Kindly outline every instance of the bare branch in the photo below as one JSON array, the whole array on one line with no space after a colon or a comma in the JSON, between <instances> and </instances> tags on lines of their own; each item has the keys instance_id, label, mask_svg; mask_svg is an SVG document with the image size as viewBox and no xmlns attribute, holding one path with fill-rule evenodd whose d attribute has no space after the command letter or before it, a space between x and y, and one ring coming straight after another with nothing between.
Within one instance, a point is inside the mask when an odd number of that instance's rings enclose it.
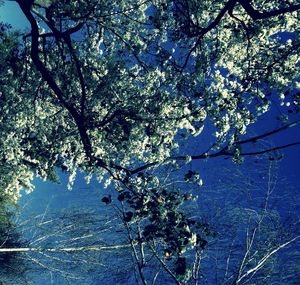
<instances>
[{"instance_id":1,"label":"bare branch","mask_svg":"<svg viewBox=\"0 0 300 285\"><path fill-rule=\"evenodd\" d=\"M280 250L284 248L295 241L300 238L300 235L299 235L288 241L283 244L282 244L266 254L265 256L260 259L256 266L250 269L242 275L237 279L236 284L237 284L246 277L250 275L251 274L255 273L264 266L266 262L269 258Z\"/></svg>"},{"instance_id":2,"label":"bare branch","mask_svg":"<svg viewBox=\"0 0 300 285\"><path fill-rule=\"evenodd\" d=\"M269 153L277 150L284 149L297 145L299 145L300 143L300 141L298 141L296 142L280 146L274 147L269 149L261 150L263 151L246 152L241 152L241 156L258 155L266 153ZM230 155L229 153L228 155Z\"/></svg>"},{"instance_id":3,"label":"bare branch","mask_svg":"<svg viewBox=\"0 0 300 285\"><path fill-rule=\"evenodd\" d=\"M245 144L251 142L255 142L260 139L266 138L267 137L285 130L289 128L297 126L299 123L300 125L300 120L297 120L297 121L289 123L281 127L271 131L254 137L248 138L250 139L243 140L237 143L240 145Z\"/></svg>"},{"instance_id":4,"label":"bare branch","mask_svg":"<svg viewBox=\"0 0 300 285\"><path fill-rule=\"evenodd\" d=\"M123 244L119 245L114 245L108 246L98 245L100 246L95 245L91 246L73 247L53 248L34 247L18 248L0 248L0 252L2 253L7 252L64 252L93 251L118 250L124 248L129 248L132 246L129 244Z\"/></svg>"}]
</instances>

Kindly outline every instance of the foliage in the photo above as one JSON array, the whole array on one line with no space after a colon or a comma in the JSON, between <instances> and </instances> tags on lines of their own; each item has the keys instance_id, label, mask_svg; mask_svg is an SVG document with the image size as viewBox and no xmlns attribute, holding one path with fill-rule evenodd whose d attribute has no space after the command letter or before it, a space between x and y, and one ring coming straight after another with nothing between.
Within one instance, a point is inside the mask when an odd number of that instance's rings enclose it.
<instances>
[{"instance_id":1,"label":"foliage","mask_svg":"<svg viewBox=\"0 0 300 285\"><path fill-rule=\"evenodd\" d=\"M177 283L189 281L193 275L197 275L197 270L192 269L196 262L191 257L191 251L198 255L203 251L207 243L206 239L213 235L209 228L208 224L202 224L198 216L191 216L191 209L195 208L196 196L189 192L185 192L173 185L175 189L169 186L175 183L167 178L159 180L156 176L144 173L136 176L135 181L130 183L135 187L120 189L116 201L107 196L101 200L107 204L113 203L114 207L127 230L127 235L128 241L131 245L135 262L136 262L140 277L145 285L147 279L156 279L157 270L161 265L170 276L165 280L172 279Z\"/></svg>"},{"instance_id":2,"label":"foliage","mask_svg":"<svg viewBox=\"0 0 300 285\"><path fill-rule=\"evenodd\" d=\"M261 114L269 110L272 98L276 97L293 112L298 110L297 55L299 48L297 21L298 5L291 3L286 7L274 1L267 2L257 1L255 9L244 1L159 1L81 1L52 1L45 6L39 2L29 2L17 1L31 25L31 32L23 36L23 43L13 34L2 27L1 46L2 53L1 66L1 109L4 114L1 119L3 164L6 173L3 189L31 188L32 173L51 180L58 166L65 168L72 174L70 180L71 185L78 167L90 173L95 173L101 180L108 172L113 178L121 180L147 168L174 161L180 142L179 137L199 136L206 123L213 122L215 129L214 149L221 148L219 155L231 155L238 161L242 153L240 136L246 133L247 126L256 121ZM208 152L197 158L217 154Z\"/></svg>"}]
</instances>

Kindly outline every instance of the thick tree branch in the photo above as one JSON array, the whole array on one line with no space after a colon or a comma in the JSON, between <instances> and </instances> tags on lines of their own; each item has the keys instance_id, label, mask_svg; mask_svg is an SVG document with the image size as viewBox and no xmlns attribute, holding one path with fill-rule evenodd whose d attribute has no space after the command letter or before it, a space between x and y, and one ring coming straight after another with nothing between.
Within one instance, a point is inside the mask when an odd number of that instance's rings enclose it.
<instances>
[{"instance_id":1,"label":"thick tree branch","mask_svg":"<svg viewBox=\"0 0 300 285\"><path fill-rule=\"evenodd\" d=\"M32 12L48 25L51 30L53 31L54 35L60 37L68 35L70 35L79 31L84 26L84 22L81 22L74 26L68 29L63 32L61 32L55 28L55 26L43 15L39 13L36 9L32 9Z\"/></svg>"},{"instance_id":2,"label":"thick tree branch","mask_svg":"<svg viewBox=\"0 0 300 285\"><path fill-rule=\"evenodd\" d=\"M63 32L59 31L55 26L50 19L47 19L37 11L34 10L33 13L34 13L44 21L49 27L52 31L51 35L55 37L57 40L62 39L65 41L72 57L72 59L75 65L78 75L81 88L81 104L80 102L81 108L81 115L84 116L85 105L86 97L86 89L84 77L81 68L78 57L77 56L72 44L71 35L74 33L78 32L84 26L83 22L79 23L73 27L70 28ZM44 35L39 35L42 36Z\"/></svg>"},{"instance_id":3,"label":"thick tree branch","mask_svg":"<svg viewBox=\"0 0 300 285\"><path fill-rule=\"evenodd\" d=\"M32 45L31 46L31 58L33 62L41 74L44 79L48 84L55 94L59 100L70 113L74 117L78 117L78 114L75 108L65 100L64 95L62 91L58 85L57 85L49 71L45 67L39 57L39 37L40 37L37 23L30 11L30 6L24 1L19 0L17 2L20 6L21 9L28 20L31 26Z\"/></svg>"},{"instance_id":4,"label":"thick tree branch","mask_svg":"<svg viewBox=\"0 0 300 285\"><path fill-rule=\"evenodd\" d=\"M295 11L300 10L300 4L296 5L293 5L275 10L261 12L255 9L254 9L249 0L239 0L239 2L248 14L253 20L264 19L281 15L286 13L290 13Z\"/></svg>"},{"instance_id":5,"label":"thick tree branch","mask_svg":"<svg viewBox=\"0 0 300 285\"><path fill-rule=\"evenodd\" d=\"M74 106L67 101L65 99L64 93L54 80L51 74L40 59L39 56L39 31L37 23L35 19L31 13L31 5L21 0L16 0L25 16L28 20L31 26L32 43L31 46L31 58L38 71L40 72L43 78L48 84L60 102L68 111L74 120L77 126L84 149L88 159L92 162L94 161L92 153L92 147L82 116L78 112ZM104 167L105 167L105 162L98 160L97 163ZM55 28L51 30L56 36L58 31Z\"/></svg>"},{"instance_id":6,"label":"thick tree branch","mask_svg":"<svg viewBox=\"0 0 300 285\"><path fill-rule=\"evenodd\" d=\"M277 10L267 11L261 12L253 8L249 0L229 0L224 7L219 13L215 19L205 28L200 29L199 33L195 36L199 37L187 55L184 63L181 67L183 70L187 66L189 59L191 55L196 49L199 45L204 35L211 31L212 29L216 28L226 13L232 14L234 7L239 2L244 9L253 20L264 19L281 15L286 13L290 13L295 11L300 10L300 4L288 6Z\"/></svg>"}]
</instances>

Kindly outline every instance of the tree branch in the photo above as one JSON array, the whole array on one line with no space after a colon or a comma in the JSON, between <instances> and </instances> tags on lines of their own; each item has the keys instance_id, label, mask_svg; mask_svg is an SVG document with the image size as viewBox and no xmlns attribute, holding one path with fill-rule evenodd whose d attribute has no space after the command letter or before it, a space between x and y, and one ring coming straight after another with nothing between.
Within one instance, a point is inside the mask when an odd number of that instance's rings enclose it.
<instances>
[{"instance_id":1,"label":"tree branch","mask_svg":"<svg viewBox=\"0 0 300 285\"><path fill-rule=\"evenodd\" d=\"M187 56L183 65L181 68L183 69L187 66L189 59L191 55L195 50L200 43L204 35L211 31L213 29L219 24L221 20L227 12L232 10L237 2L237 0L229 0L222 10L219 13L215 19L205 28L200 29L199 33L197 34L198 38L193 47L192 47L187 55Z\"/></svg>"},{"instance_id":2,"label":"tree branch","mask_svg":"<svg viewBox=\"0 0 300 285\"><path fill-rule=\"evenodd\" d=\"M273 255L283 248L287 246L295 241L300 238L300 236L296 236L296 237L292 239L277 247L268 253L263 257L261 258L256 266L250 269L242 275L240 276L236 282L237 285L241 280L242 280L249 275L253 273L254 274L260 269L264 266L265 262Z\"/></svg>"},{"instance_id":3,"label":"tree branch","mask_svg":"<svg viewBox=\"0 0 300 285\"><path fill-rule=\"evenodd\" d=\"M253 142L254 143L259 140L280 132L292 127L294 127L300 124L300 120L296 121L285 125L284 126L263 134L256 136L237 142L236 143L237 146ZM225 147L214 153L209 153L210 148L204 152L198 155L194 155L190 156L191 160L199 160L203 159L219 157L224 156L233 156L234 154L230 151L228 146ZM294 146L300 144L300 141L295 142L279 146L259 151L246 152L239 154L242 156L257 155L266 153ZM148 163L130 171L129 171L131 175L136 174L160 163L156 161L157 162ZM166 163L175 160L182 161L186 160L188 156L187 155L183 156L177 156L171 157L166 159L163 163Z\"/></svg>"},{"instance_id":4,"label":"tree branch","mask_svg":"<svg viewBox=\"0 0 300 285\"><path fill-rule=\"evenodd\" d=\"M31 46L31 58L38 71L40 72L43 78L48 84L55 94L62 105L67 109L71 116L74 120L77 126L83 147L87 157L90 160L91 164L94 160L91 142L86 130L85 123L83 118L78 112L74 106L65 100L63 91L61 89L56 83L48 69L44 66L43 62L39 59L39 31L37 23L35 19L31 13L31 6L21 0L15 1L18 3L25 16L28 20L31 26L32 43ZM56 37L62 35L52 24L50 27ZM97 159L97 164L107 170L107 167L103 160Z\"/></svg>"},{"instance_id":5,"label":"tree branch","mask_svg":"<svg viewBox=\"0 0 300 285\"><path fill-rule=\"evenodd\" d=\"M150 245L150 248L152 251L157 260L159 261L162 266L166 271L173 279L175 283L175 284L180 285L181 285L181 283L176 276L169 268L166 264L160 257L157 253L154 247Z\"/></svg>"},{"instance_id":6,"label":"tree branch","mask_svg":"<svg viewBox=\"0 0 300 285\"><path fill-rule=\"evenodd\" d=\"M219 13L215 19L205 28L201 29L197 35L198 39L188 53L184 63L181 67L183 70L187 65L190 57L200 43L204 35L206 34L216 27L227 12L232 13L234 6L239 2L248 14L253 20L264 19L296 11L300 9L300 5L294 5L276 10L261 12L254 9L249 0L229 0L224 7Z\"/></svg>"},{"instance_id":7,"label":"tree branch","mask_svg":"<svg viewBox=\"0 0 300 285\"><path fill-rule=\"evenodd\" d=\"M16 0L25 16L28 20L31 26L32 45L31 46L31 58L33 62L41 74L44 79L48 84L58 98L61 103L63 104L73 117L78 117L78 114L75 108L64 99L64 95L62 91L58 85L57 85L49 71L45 67L39 57L39 37L40 37L37 23L30 11L30 6L20 0Z\"/></svg>"},{"instance_id":8,"label":"tree branch","mask_svg":"<svg viewBox=\"0 0 300 285\"><path fill-rule=\"evenodd\" d=\"M295 126L299 124L300 124L300 120L297 120L297 121L289 123L281 127L276 129L269 132L267 132L263 134L238 142L239 145L245 144L251 142L255 142L260 139L262 139L264 138L280 132L287 129Z\"/></svg>"},{"instance_id":9,"label":"tree branch","mask_svg":"<svg viewBox=\"0 0 300 285\"><path fill-rule=\"evenodd\" d=\"M121 244L121 245L101 246L94 245L92 246L70 247L56 248L48 248L38 247L18 248L0 248L0 253L9 252L66 252L87 251L95 251L114 250L118 250L124 248L129 248L132 246L129 244Z\"/></svg>"},{"instance_id":10,"label":"tree branch","mask_svg":"<svg viewBox=\"0 0 300 285\"><path fill-rule=\"evenodd\" d=\"M239 2L248 14L253 20L264 19L281 15L286 13L290 13L296 11L300 9L300 4L296 5L292 5L288 7L281 8L276 10L268 11L261 12L253 8L253 6L251 5L249 0L239 0Z\"/></svg>"},{"instance_id":11,"label":"tree branch","mask_svg":"<svg viewBox=\"0 0 300 285\"><path fill-rule=\"evenodd\" d=\"M74 61L78 75L81 88L81 100L80 104L81 108L81 116L83 117L86 115L84 114L85 108L85 104L87 95L86 94L85 80L83 75L79 61L79 60L73 47L72 44L71 38L69 34L65 34L63 38L64 38L67 45L71 54L72 58L73 62Z\"/></svg>"},{"instance_id":12,"label":"tree branch","mask_svg":"<svg viewBox=\"0 0 300 285\"><path fill-rule=\"evenodd\" d=\"M287 148L292 146L299 145L300 143L300 141L296 141L298 142L295 142L288 144L267 149L261 151L251 152L245 152L240 154L241 156L258 155L266 153L271 152L278 150Z\"/></svg>"}]
</instances>

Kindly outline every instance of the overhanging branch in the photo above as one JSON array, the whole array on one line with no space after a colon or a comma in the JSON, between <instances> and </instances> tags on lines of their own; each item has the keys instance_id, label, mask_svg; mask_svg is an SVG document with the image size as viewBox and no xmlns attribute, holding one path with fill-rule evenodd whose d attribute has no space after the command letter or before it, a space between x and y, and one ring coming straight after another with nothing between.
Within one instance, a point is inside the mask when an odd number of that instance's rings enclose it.
<instances>
[{"instance_id":1,"label":"overhanging branch","mask_svg":"<svg viewBox=\"0 0 300 285\"><path fill-rule=\"evenodd\" d=\"M239 0L239 2L250 17L254 20L262 19L266 19L272 17L278 16L286 13L290 13L296 11L300 9L300 4L296 5L291 5L287 7L281 8L276 10L268 11L261 12L255 9L254 8L251 4L249 0Z\"/></svg>"},{"instance_id":2,"label":"overhanging branch","mask_svg":"<svg viewBox=\"0 0 300 285\"><path fill-rule=\"evenodd\" d=\"M297 126L299 123L300 125L300 120L297 120L297 121L289 123L281 127L266 133L253 137L249 138L250 139L243 140L237 143L240 145L252 142L256 142L257 140L262 139L264 138L280 132L292 127Z\"/></svg>"},{"instance_id":3,"label":"overhanging branch","mask_svg":"<svg viewBox=\"0 0 300 285\"><path fill-rule=\"evenodd\" d=\"M271 148L259 151L249 152L243 152L240 154L241 156L258 155L271 152L282 149L288 148L293 146L298 145L300 144L300 141L296 141L298 142L295 142L287 144L284 145Z\"/></svg>"},{"instance_id":4,"label":"overhanging branch","mask_svg":"<svg viewBox=\"0 0 300 285\"><path fill-rule=\"evenodd\" d=\"M167 163L173 161L185 161L188 157L192 160L200 160L209 158L213 158L225 156L232 156L235 154L229 149L228 145L219 150L213 153L209 153L209 151L205 151L198 155L194 155L190 156L187 155L183 156L175 156L168 158L161 163ZM261 139L265 138L285 130L289 128L294 127L300 124L300 120L294 122L284 125L284 126L263 134L246 139L235 143L236 147L237 146L249 143L254 143ZM243 152L239 154L242 156L258 155L272 152L278 150L285 149L293 146L300 145L300 140L295 142L291 143L262 150L258 151L248 152ZM145 164L137 168L130 171L130 175L136 174L157 165L162 162L154 162ZM210 146L209 150L212 148Z\"/></svg>"}]
</instances>

